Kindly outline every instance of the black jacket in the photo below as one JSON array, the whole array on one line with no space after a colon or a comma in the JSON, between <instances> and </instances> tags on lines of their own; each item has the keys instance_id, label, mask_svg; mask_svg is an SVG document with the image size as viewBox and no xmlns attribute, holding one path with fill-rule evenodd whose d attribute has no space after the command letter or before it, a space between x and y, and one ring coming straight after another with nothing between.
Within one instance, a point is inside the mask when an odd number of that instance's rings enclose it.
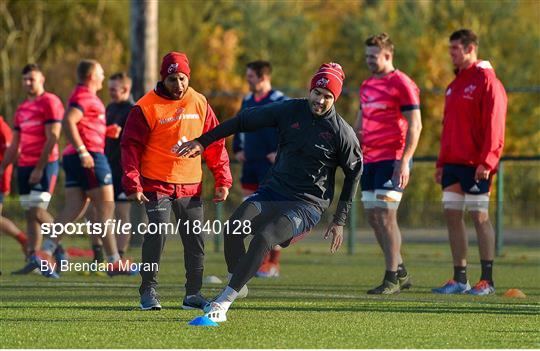
<instances>
[{"instance_id":1,"label":"black jacket","mask_svg":"<svg viewBox=\"0 0 540 351\"><path fill-rule=\"evenodd\" d=\"M248 132L267 127L276 127L279 132L279 141L276 161L269 173L263 185L277 192L315 205L321 212L329 207L334 195L335 173L338 166L344 170L345 178L338 206L334 218L335 224L344 225L362 173L362 155L357 138L351 127L342 117L337 114L334 107L323 116L316 116L311 112L307 99L294 99L273 103L260 107L245 109L235 117L226 121L197 139L205 148L213 142L238 132Z\"/></svg>"}]
</instances>

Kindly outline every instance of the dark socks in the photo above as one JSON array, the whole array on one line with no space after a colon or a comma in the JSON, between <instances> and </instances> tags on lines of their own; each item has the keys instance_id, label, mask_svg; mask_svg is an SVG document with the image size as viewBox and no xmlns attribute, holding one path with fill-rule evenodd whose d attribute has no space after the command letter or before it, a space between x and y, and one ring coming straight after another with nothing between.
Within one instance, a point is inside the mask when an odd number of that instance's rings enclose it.
<instances>
[{"instance_id":1,"label":"dark socks","mask_svg":"<svg viewBox=\"0 0 540 351\"><path fill-rule=\"evenodd\" d=\"M454 275L453 279L458 282L464 284L468 283L467 282L466 267L458 266L454 266Z\"/></svg>"},{"instance_id":2,"label":"dark socks","mask_svg":"<svg viewBox=\"0 0 540 351\"><path fill-rule=\"evenodd\" d=\"M398 280L397 278L398 276L398 272L396 271L385 271L385 277L384 279L391 282L395 284L397 284Z\"/></svg>"},{"instance_id":3,"label":"dark socks","mask_svg":"<svg viewBox=\"0 0 540 351\"><path fill-rule=\"evenodd\" d=\"M61 244L58 244L53 254L55 255L58 254L65 254L65 252Z\"/></svg>"},{"instance_id":4,"label":"dark socks","mask_svg":"<svg viewBox=\"0 0 540 351\"><path fill-rule=\"evenodd\" d=\"M104 262L103 246L101 245L93 245L92 248L94 256L93 261L97 261L99 263Z\"/></svg>"},{"instance_id":5,"label":"dark socks","mask_svg":"<svg viewBox=\"0 0 540 351\"><path fill-rule=\"evenodd\" d=\"M488 261L486 260L481 260L481 276L480 280L487 280L492 286L493 284L492 271L493 264L493 260Z\"/></svg>"},{"instance_id":6,"label":"dark socks","mask_svg":"<svg viewBox=\"0 0 540 351\"><path fill-rule=\"evenodd\" d=\"M399 278L403 278L403 277L407 276L407 271L403 263L398 265L397 275Z\"/></svg>"}]
</instances>

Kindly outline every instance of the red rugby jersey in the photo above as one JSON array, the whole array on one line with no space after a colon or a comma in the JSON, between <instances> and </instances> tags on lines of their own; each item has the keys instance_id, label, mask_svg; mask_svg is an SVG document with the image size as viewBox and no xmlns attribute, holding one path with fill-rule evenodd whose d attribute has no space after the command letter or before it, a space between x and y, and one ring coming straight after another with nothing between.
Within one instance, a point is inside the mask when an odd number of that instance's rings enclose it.
<instances>
[{"instance_id":1,"label":"red rugby jersey","mask_svg":"<svg viewBox=\"0 0 540 351\"><path fill-rule=\"evenodd\" d=\"M419 90L414 81L401 71L397 70L381 78L371 77L363 82L360 88L360 103L362 115L362 150L365 163L380 162L378 161L402 159L408 126L408 121L403 112L420 108Z\"/></svg>"},{"instance_id":2,"label":"red rugby jersey","mask_svg":"<svg viewBox=\"0 0 540 351\"><path fill-rule=\"evenodd\" d=\"M104 153L106 133L106 129L105 106L98 96L90 91L85 85L77 85L68 101L68 107L73 107L78 109L83 112L83 117L77 124L77 128L83 142L87 150L100 153ZM68 143L63 153L64 156L78 153L71 143Z\"/></svg>"},{"instance_id":3,"label":"red rugby jersey","mask_svg":"<svg viewBox=\"0 0 540 351\"><path fill-rule=\"evenodd\" d=\"M9 146L12 140L12 133L10 128L8 124L4 120L2 116L0 116L0 162L2 161L6 150ZM0 179L0 193L9 193L11 189L10 189L13 166L11 163L5 170L2 179Z\"/></svg>"},{"instance_id":4,"label":"red rugby jersey","mask_svg":"<svg viewBox=\"0 0 540 351\"><path fill-rule=\"evenodd\" d=\"M507 102L507 96L503 85L497 78L491 64L487 61L477 61L467 69L460 71L447 88L446 93L442 135L440 151L436 167L441 167L445 164L456 164L476 167L481 164L489 170L495 170L501 157L504 144L504 138Z\"/></svg>"},{"instance_id":5,"label":"red rugby jersey","mask_svg":"<svg viewBox=\"0 0 540 351\"><path fill-rule=\"evenodd\" d=\"M18 131L20 136L20 144L19 142L20 153L18 161L18 166L35 166L38 162L42 151L46 142L45 125L49 123L61 123L64 115L64 108L60 98L53 94L46 92L32 100L26 100L17 108L14 119L14 129ZM49 162L57 161L59 154L58 145L55 145L49 157Z\"/></svg>"}]
</instances>

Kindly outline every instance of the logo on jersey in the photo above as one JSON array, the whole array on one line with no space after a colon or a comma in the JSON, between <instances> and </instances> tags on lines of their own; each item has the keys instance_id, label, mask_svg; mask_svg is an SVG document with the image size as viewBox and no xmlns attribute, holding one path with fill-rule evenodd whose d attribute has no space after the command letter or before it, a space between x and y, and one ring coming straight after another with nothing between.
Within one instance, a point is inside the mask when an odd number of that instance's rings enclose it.
<instances>
[{"instance_id":1,"label":"logo on jersey","mask_svg":"<svg viewBox=\"0 0 540 351\"><path fill-rule=\"evenodd\" d=\"M448 88L446 92L446 96L450 96L452 92L452 89L450 88Z\"/></svg>"},{"instance_id":2,"label":"logo on jersey","mask_svg":"<svg viewBox=\"0 0 540 351\"><path fill-rule=\"evenodd\" d=\"M363 108L369 108L376 109L385 110L389 107L386 104L377 102L368 102L368 103L361 104Z\"/></svg>"},{"instance_id":3,"label":"logo on jersey","mask_svg":"<svg viewBox=\"0 0 540 351\"><path fill-rule=\"evenodd\" d=\"M300 125L299 122L296 122L292 124L291 125L290 127L294 129L298 129L298 130L300 129Z\"/></svg>"},{"instance_id":4,"label":"logo on jersey","mask_svg":"<svg viewBox=\"0 0 540 351\"><path fill-rule=\"evenodd\" d=\"M315 148L316 147L326 152L330 152L330 150L326 148L325 149L325 145L321 145L315 144Z\"/></svg>"},{"instance_id":5,"label":"logo on jersey","mask_svg":"<svg viewBox=\"0 0 540 351\"><path fill-rule=\"evenodd\" d=\"M329 79L322 77L316 83L316 85L317 87L326 88L329 82Z\"/></svg>"},{"instance_id":6,"label":"logo on jersey","mask_svg":"<svg viewBox=\"0 0 540 351\"><path fill-rule=\"evenodd\" d=\"M463 97L466 99L472 100L473 98L473 96L472 95L476 88L477 87L473 84L471 84L464 89L464 93Z\"/></svg>"},{"instance_id":7,"label":"logo on jersey","mask_svg":"<svg viewBox=\"0 0 540 351\"><path fill-rule=\"evenodd\" d=\"M98 117L98 119L105 120L105 114L99 114Z\"/></svg>"},{"instance_id":8,"label":"logo on jersey","mask_svg":"<svg viewBox=\"0 0 540 351\"><path fill-rule=\"evenodd\" d=\"M322 132L320 133L319 134L319 138L321 138L326 141L328 141L332 139L332 133L328 132Z\"/></svg>"},{"instance_id":9,"label":"logo on jersey","mask_svg":"<svg viewBox=\"0 0 540 351\"><path fill-rule=\"evenodd\" d=\"M184 111L184 108L182 107L178 107L180 108L177 108L173 116L173 117L177 117L181 115Z\"/></svg>"},{"instance_id":10,"label":"logo on jersey","mask_svg":"<svg viewBox=\"0 0 540 351\"><path fill-rule=\"evenodd\" d=\"M476 88L476 86L472 84L468 86L464 89L464 93L467 94L472 94Z\"/></svg>"},{"instance_id":11,"label":"logo on jersey","mask_svg":"<svg viewBox=\"0 0 540 351\"><path fill-rule=\"evenodd\" d=\"M159 123L163 125L168 123L175 122L179 120L193 120L200 119L200 115L198 113L188 114L184 114L185 109L181 107L176 109L173 115L173 116L166 118L160 120Z\"/></svg>"},{"instance_id":12,"label":"logo on jersey","mask_svg":"<svg viewBox=\"0 0 540 351\"><path fill-rule=\"evenodd\" d=\"M176 63L169 65L169 66L167 70L168 74L170 74L177 71L178 67L178 63Z\"/></svg>"}]
</instances>

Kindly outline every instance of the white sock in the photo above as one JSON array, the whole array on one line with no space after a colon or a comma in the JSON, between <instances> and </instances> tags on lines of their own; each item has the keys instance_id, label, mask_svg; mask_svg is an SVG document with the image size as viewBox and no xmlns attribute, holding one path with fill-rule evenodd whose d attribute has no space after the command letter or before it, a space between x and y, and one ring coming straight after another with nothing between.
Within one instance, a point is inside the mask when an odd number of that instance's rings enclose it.
<instances>
[{"instance_id":1,"label":"white sock","mask_svg":"<svg viewBox=\"0 0 540 351\"><path fill-rule=\"evenodd\" d=\"M118 253L118 252L113 255L107 257L107 261L110 263L113 263L119 261L121 258L119 254Z\"/></svg>"},{"instance_id":2,"label":"white sock","mask_svg":"<svg viewBox=\"0 0 540 351\"><path fill-rule=\"evenodd\" d=\"M229 286L227 286L222 292L215 300L215 302L219 303L220 305L224 307L225 310L228 310L233 302L234 302L238 295L238 294L239 293Z\"/></svg>"},{"instance_id":3,"label":"white sock","mask_svg":"<svg viewBox=\"0 0 540 351\"><path fill-rule=\"evenodd\" d=\"M49 255L52 255L58 246L59 245L50 239L45 239L43 242L42 247L42 251Z\"/></svg>"}]
</instances>

